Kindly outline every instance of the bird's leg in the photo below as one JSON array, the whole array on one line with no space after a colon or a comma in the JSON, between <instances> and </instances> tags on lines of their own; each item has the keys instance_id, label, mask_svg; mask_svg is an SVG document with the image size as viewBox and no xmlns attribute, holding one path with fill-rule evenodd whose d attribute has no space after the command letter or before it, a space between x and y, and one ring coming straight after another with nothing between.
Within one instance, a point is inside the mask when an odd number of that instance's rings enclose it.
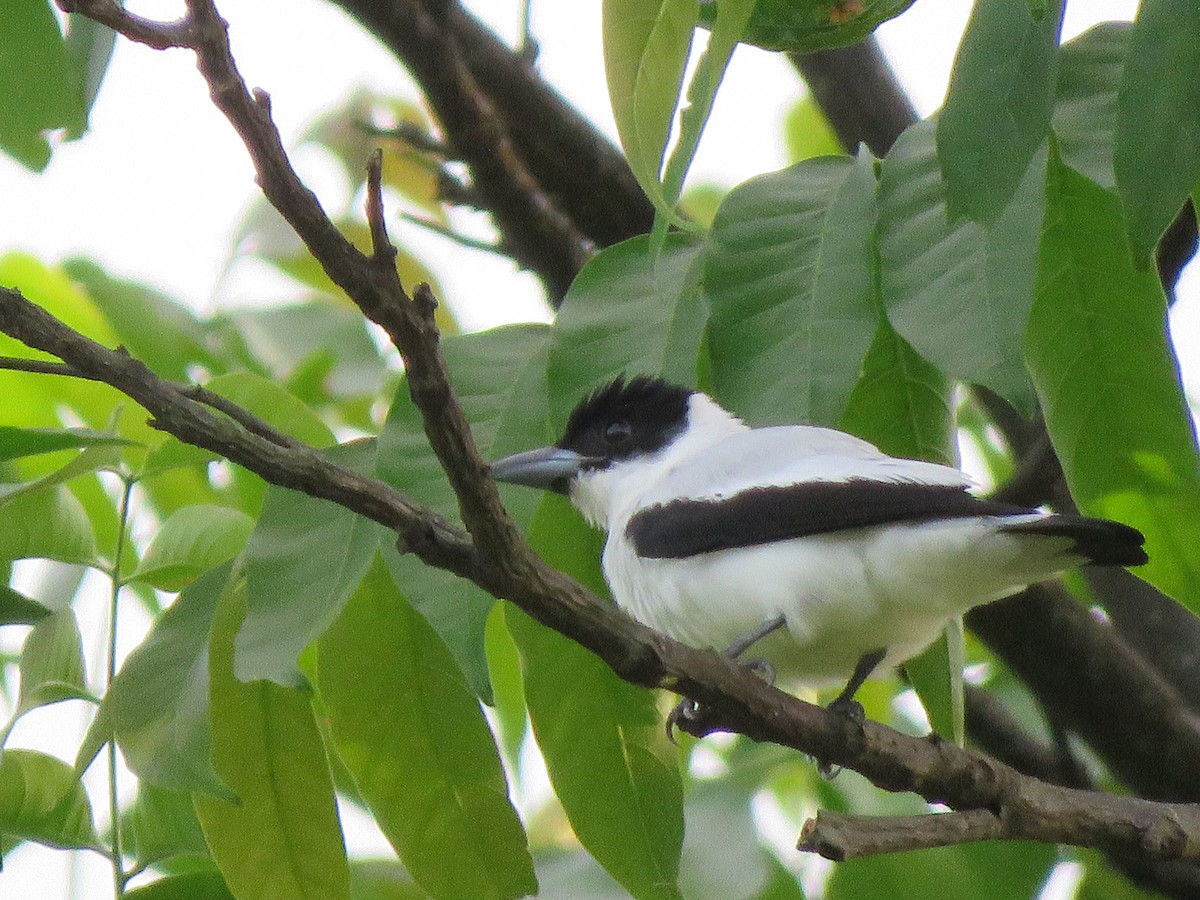
<instances>
[{"instance_id":1,"label":"bird's leg","mask_svg":"<svg viewBox=\"0 0 1200 900\"><path fill-rule=\"evenodd\" d=\"M735 639L722 654L731 659L736 660L755 643L785 625L787 621L782 613L765 621L748 633ZM675 744L674 730L681 721L696 722L701 718L699 703L689 698L683 698L672 710L666 719L666 730L668 738ZM758 673L769 684L773 684L775 676L774 668L765 659L746 660L742 665Z\"/></svg>"},{"instance_id":2,"label":"bird's leg","mask_svg":"<svg viewBox=\"0 0 1200 900\"><path fill-rule=\"evenodd\" d=\"M886 655L886 647L863 654L857 663L849 680L843 689L827 708L860 722L866 717L863 708L854 698L858 690Z\"/></svg>"}]
</instances>

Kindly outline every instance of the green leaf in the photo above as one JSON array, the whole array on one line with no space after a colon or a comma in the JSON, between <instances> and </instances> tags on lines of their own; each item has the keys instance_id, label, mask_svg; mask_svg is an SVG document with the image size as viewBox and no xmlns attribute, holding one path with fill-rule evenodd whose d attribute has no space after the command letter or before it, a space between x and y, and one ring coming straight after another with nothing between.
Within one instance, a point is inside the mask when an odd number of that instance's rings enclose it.
<instances>
[{"instance_id":1,"label":"green leaf","mask_svg":"<svg viewBox=\"0 0 1200 900\"><path fill-rule=\"evenodd\" d=\"M937 641L917 656L905 662L904 669L926 712L934 732L959 746L963 746L965 737L965 714L963 685L964 635L961 618L956 618L949 623Z\"/></svg>"},{"instance_id":2,"label":"green leaf","mask_svg":"<svg viewBox=\"0 0 1200 900\"><path fill-rule=\"evenodd\" d=\"M194 804L207 842L231 892L242 900L285 897L337 900L349 897L349 873L328 762L309 699L304 693L264 681L245 683L233 675L234 639L246 608L243 593L235 588L225 592L216 614L210 648L212 759L217 773L236 795L236 802L196 794Z\"/></svg>"},{"instance_id":3,"label":"green leaf","mask_svg":"<svg viewBox=\"0 0 1200 900\"><path fill-rule=\"evenodd\" d=\"M297 685L303 682L295 661L301 650L318 637L331 623L364 577L378 545L381 527L338 504L272 485L267 491L262 513L245 549L244 564L247 586L248 613L235 642L237 650L235 670L240 680L268 679L282 685ZM374 463L375 444L372 439L339 446L329 454L336 461L357 471L370 471Z\"/></svg>"},{"instance_id":4,"label":"green leaf","mask_svg":"<svg viewBox=\"0 0 1200 900\"><path fill-rule=\"evenodd\" d=\"M931 885L936 885L938 900L978 900L986 898L1036 897L1057 857L1053 845L1022 842L985 842L928 850L886 854L849 860L836 866L823 896L829 900L924 900L930 896Z\"/></svg>"},{"instance_id":5,"label":"green leaf","mask_svg":"<svg viewBox=\"0 0 1200 900\"><path fill-rule=\"evenodd\" d=\"M551 331L543 325L498 328L482 333L448 337L442 344L447 363L479 450L487 460L549 442L551 438L547 423L546 353ZM428 566L413 557L396 553L388 540L383 556L396 584L447 645L476 694L490 704L491 696L484 644L485 623L496 599L469 582ZM454 520L459 509L445 475L429 445L419 413L409 395L408 384L400 384L380 436L376 475L409 497ZM501 494L507 509L518 523L528 523L537 507L538 495L526 489L501 486Z\"/></svg>"},{"instance_id":6,"label":"green leaf","mask_svg":"<svg viewBox=\"0 0 1200 900\"><path fill-rule=\"evenodd\" d=\"M1065 0L1049 0L1040 15L1026 3L1009 0L977 0L956 58L946 102L937 124L937 153L946 186L946 201L951 214L984 223L994 221L1017 192L1039 147L1046 142L1054 96L1059 35Z\"/></svg>"},{"instance_id":7,"label":"green leaf","mask_svg":"<svg viewBox=\"0 0 1200 900\"><path fill-rule=\"evenodd\" d=\"M145 781L140 781L134 803L123 812L121 822L126 851L132 853L140 866L147 866L181 856L208 857L208 848L194 810L191 794L159 788Z\"/></svg>"},{"instance_id":8,"label":"green leaf","mask_svg":"<svg viewBox=\"0 0 1200 900\"><path fill-rule=\"evenodd\" d=\"M84 507L71 491L60 485L6 497L0 493L0 559L45 558L71 563L94 564L96 559L96 546L91 524Z\"/></svg>"},{"instance_id":9,"label":"green leaf","mask_svg":"<svg viewBox=\"0 0 1200 900\"><path fill-rule=\"evenodd\" d=\"M30 750L11 749L0 752L0 832L8 839L28 840L59 848L98 848L89 799L71 767L54 757Z\"/></svg>"},{"instance_id":10,"label":"green leaf","mask_svg":"<svg viewBox=\"0 0 1200 900\"><path fill-rule=\"evenodd\" d=\"M822 157L752 180L732 190L718 212L705 255L705 292L711 307L708 337L714 390L721 401L759 425L807 421L832 426L844 412L878 323L874 237L876 183L873 158L865 150L857 160L847 157Z\"/></svg>"},{"instance_id":11,"label":"green leaf","mask_svg":"<svg viewBox=\"0 0 1200 900\"><path fill-rule=\"evenodd\" d=\"M851 3L822 0L758 0L742 41L767 49L799 53L810 53L857 43L865 38L880 24L898 15L911 6L914 0L857 0ZM723 5L716 0L705 0L701 5L701 23L710 28Z\"/></svg>"},{"instance_id":12,"label":"green leaf","mask_svg":"<svg viewBox=\"0 0 1200 900\"><path fill-rule=\"evenodd\" d=\"M1160 238L1200 178L1200 62L1200 6L1193 0L1146 0L1141 5L1129 39L1129 48L1119 94L1114 160L1117 185L1128 220L1128 232L1136 262L1145 266Z\"/></svg>"},{"instance_id":13,"label":"green leaf","mask_svg":"<svg viewBox=\"0 0 1200 900\"><path fill-rule=\"evenodd\" d=\"M784 124L784 137L789 161L793 164L821 156L839 155L845 152L840 141L816 100L810 96L805 96L795 102L785 115Z\"/></svg>"},{"instance_id":14,"label":"green leaf","mask_svg":"<svg viewBox=\"0 0 1200 900\"><path fill-rule=\"evenodd\" d=\"M670 234L660 252L655 254L650 235L643 235L607 248L591 259L572 284L557 315L549 361L551 420L560 428L569 412L584 393L622 372L660 374L678 383L695 385L697 360L706 314L700 290L700 244L688 235Z\"/></svg>"},{"instance_id":15,"label":"green leaf","mask_svg":"<svg viewBox=\"0 0 1200 900\"><path fill-rule=\"evenodd\" d=\"M1165 298L1156 273L1135 268L1125 237L1125 224L1117 197L1051 158L1047 186L1047 214L1041 249L1037 300L1031 313L1027 343L1028 363L1042 403L1046 425L1063 468L1071 494L1085 513L1125 522L1143 531L1150 562L1137 573L1196 613L1200 611L1200 465L1191 418L1179 382L1178 365L1167 336Z\"/></svg>"},{"instance_id":16,"label":"green leaf","mask_svg":"<svg viewBox=\"0 0 1200 900\"><path fill-rule=\"evenodd\" d=\"M428 900L429 895L414 882L411 876L399 861L383 859L356 860L351 862L351 891L353 900Z\"/></svg>"},{"instance_id":17,"label":"green leaf","mask_svg":"<svg viewBox=\"0 0 1200 900\"><path fill-rule=\"evenodd\" d=\"M83 428L60 429L42 428L28 428L0 425L0 462L21 457L66 449L100 445L132 445L136 442L111 434Z\"/></svg>"},{"instance_id":18,"label":"green leaf","mask_svg":"<svg viewBox=\"0 0 1200 900\"><path fill-rule=\"evenodd\" d=\"M311 446L326 447L334 443L333 434L316 413L297 398L267 378L247 372L239 372L218 376L208 381L204 387L238 404L277 429Z\"/></svg>"},{"instance_id":19,"label":"green leaf","mask_svg":"<svg viewBox=\"0 0 1200 900\"><path fill-rule=\"evenodd\" d=\"M144 886L123 893L124 900L236 900L227 887L224 879L219 872L189 872L184 874L169 875Z\"/></svg>"},{"instance_id":20,"label":"green leaf","mask_svg":"<svg viewBox=\"0 0 1200 900\"><path fill-rule=\"evenodd\" d=\"M230 580L234 567L227 563L199 577L158 617L146 639L128 656L105 696L99 714L78 753L76 768L82 772L107 740L114 736L129 767L144 783L184 792L201 791L230 796L211 766L210 753L208 641L217 605Z\"/></svg>"},{"instance_id":21,"label":"green leaf","mask_svg":"<svg viewBox=\"0 0 1200 900\"><path fill-rule=\"evenodd\" d=\"M35 600L31 599L4 585L0 585L0 625L10 625L15 624L32 625L52 614L53 610Z\"/></svg>"},{"instance_id":22,"label":"green leaf","mask_svg":"<svg viewBox=\"0 0 1200 900\"><path fill-rule=\"evenodd\" d=\"M880 325L863 365L863 374L851 395L849 406L838 427L871 442L890 455L954 464L957 456L954 446L953 414L950 402L950 385L940 371L921 358L884 320Z\"/></svg>"},{"instance_id":23,"label":"green leaf","mask_svg":"<svg viewBox=\"0 0 1200 900\"><path fill-rule=\"evenodd\" d=\"M76 78L81 90L85 118L90 112L111 59L116 40L116 31L82 15L69 16L65 45L72 62ZM82 129L71 132L72 139L81 136Z\"/></svg>"},{"instance_id":24,"label":"green leaf","mask_svg":"<svg viewBox=\"0 0 1200 900\"><path fill-rule=\"evenodd\" d=\"M1129 23L1107 22L1096 26L1061 47L1055 105L1052 117L1052 125L1063 161L1102 186L1112 188L1115 182L1113 170L1113 142L1117 119L1118 91L1121 81L1131 28Z\"/></svg>"},{"instance_id":25,"label":"green leaf","mask_svg":"<svg viewBox=\"0 0 1200 900\"><path fill-rule=\"evenodd\" d=\"M539 624L514 607L505 606L506 620L522 659L526 698L535 737L544 756L552 785L580 842L628 892L639 898L680 898L677 882L683 833L681 782L673 748L667 741L653 693L621 681L601 660L572 641ZM549 564L603 591L598 565L600 536L589 530L562 497L551 496L546 499L531 529L531 541Z\"/></svg>"},{"instance_id":26,"label":"green leaf","mask_svg":"<svg viewBox=\"0 0 1200 900\"><path fill-rule=\"evenodd\" d=\"M21 685L17 714L23 714L34 708L70 699L93 699L87 688L81 636L73 611L69 607L43 619L34 626L24 643L20 666Z\"/></svg>"},{"instance_id":27,"label":"green leaf","mask_svg":"<svg viewBox=\"0 0 1200 900\"><path fill-rule=\"evenodd\" d=\"M377 562L339 617L318 643L318 678L338 752L355 779L358 789L413 878L435 897L510 898L537 891L523 828L509 800L502 765L479 704L441 640L398 592L386 569Z\"/></svg>"},{"instance_id":28,"label":"green leaf","mask_svg":"<svg viewBox=\"0 0 1200 900\"><path fill-rule=\"evenodd\" d=\"M632 170L640 185L660 212L670 215L674 203L665 196L660 175L698 16L698 0L603 0L603 32L605 67L609 93L619 136Z\"/></svg>"},{"instance_id":29,"label":"green leaf","mask_svg":"<svg viewBox=\"0 0 1200 900\"><path fill-rule=\"evenodd\" d=\"M179 591L202 573L234 557L242 550L255 526L254 520L241 511L222 506L199 504L181 508L168 517L158 531L129 581L143 581L165 591Z\"/></svg>"},{"instance_id":30,"label":"green leaf","mask_svg":"<svg viewBox=\"0 0 1200 900\"><path fill-rule=\"evenodd\" d=\"M1007 207L988 225L953 219L947 209L948 189L934 154L932 123L923 122L905 131L882 164L879 200L879 242L882 288L892 326L921 355L951 376L987 385L1027 412L1032 410L1032 392L1022 363L1024 326L1033 300L1037 262L1037 242L1043 215L1044 153L1035 154Z\"/></svg>"},{"instance_id":31,"label":"green leaf","mask_svg":"<svg viewBox=\"0 0 1200 900\"><path fill-rule=\"evenodd\" d=\"M0 22L0 84L5 85L0 101L0 148L28 168L41 171L50 160L51 148L44 135L49 131L64 128L78 135L87 125L82 93L55 17L44 0L9 0Z\"/></svg>"}]
</instances>

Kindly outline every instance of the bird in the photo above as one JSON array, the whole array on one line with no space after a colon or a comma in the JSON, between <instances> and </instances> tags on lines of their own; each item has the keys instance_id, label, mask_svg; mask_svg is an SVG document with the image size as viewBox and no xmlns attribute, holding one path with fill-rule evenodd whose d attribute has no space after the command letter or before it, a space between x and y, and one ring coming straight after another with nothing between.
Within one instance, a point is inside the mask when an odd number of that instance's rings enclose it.
<instances>
[{"instance_id":1,"label":"bird","mask_svg":"<svg viewBox=\"0 0 1200 900\"><path fill-rule=\"evenodd\" d=\"M912 658L934 641L952 618L1081 565L1137 566L1148 562L1141 531L1108 519L1062 514L989 500L972 492L973 481L959 469L927 461L893 457L847 432L811 425L751 427L700 391L646 375L619 376L582 399L570 414L558 443L504 457L489 467L495 480L564 494L588 522L607 533L600 563L616 605L643 624L685 644L740 657L753 647L754 659L746 663L801 689L845 685L830 707L863 715L853 696L872 673ZM696 717L697 707L685 699L668 720L668 734L681 717Z\"/></svg>"}]
</instances>

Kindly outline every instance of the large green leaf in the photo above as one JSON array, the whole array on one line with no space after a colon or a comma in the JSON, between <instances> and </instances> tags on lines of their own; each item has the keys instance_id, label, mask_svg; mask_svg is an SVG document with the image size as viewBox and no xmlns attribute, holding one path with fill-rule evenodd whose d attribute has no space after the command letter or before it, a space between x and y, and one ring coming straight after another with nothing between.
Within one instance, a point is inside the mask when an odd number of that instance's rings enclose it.
<instances>
[{"instance_id":1,"label":"large green leaf","mask_svg":"<svg viewBox=\"0 0 1200 900\"><path fill-rule=\"evenodd\" d=\"M94 829L90 804L87 795L71 767L54 757L30 750L11 749L0 752L0 833L7 839L24 839L60 848L97 848L98 843Z\"/></svg>"},{"instance_id":2,"label":"large green leaf","mask_svg":"<svg viewBox=\"0 0 1200 900\"><path fill-rule=\"evenodd\" d=\"M248 611L236 640L235 672L241 680L267 679L282 685L297 685L303 681L296 663L300 651L318 637L334 619L364 577L379 543L380 526L335 503L272 485L267 491L261 515L244 551ZM333 459L357 472L370 472L375 461L375 441L367 440L339 446L329 453Z\"/></svg>"},{"instance_id":3,"label":"large green leaf","mask_svg":"<svg viewBox=\"0 0 1200 900\"><path fill-rule=\"evenodd\" d=\"M758 0L742 41L767 49L799 53L809 53L854 44L864 39L880 24L900 14L912 4L915 0L860 0L850 3L821 0ZM723 3L713 0L704 0L701 4L701 22L706 27L713 27Z\"/></svg>"},{"instance_id":4,"label":"large green leaf","mask_svg":"<svg viewBox=\"0 0 1200 900\"><path fill-rule=\"evenodd\" d=\"M1085 512L1126 522L1145 533L1150 561L1138 574L1194 611L1200 612L1200 458L1174 355L1167 336L1165 298L1155 273L1135 268L1125 236L1125 224L1117 197L1052 158L1047 183L1047 214L1041 249L1037 300L1030 316L1027 359L1042 403L1046 424L1074 498Z\"/></svg>"},{"instance_id":5,"label":"large green leaf","mask_svg":"<svg viewBox=\"0 0 1200 900\"><path fill-rule=\"evenodd\" d=\"M46 558L71 563L94 564L96 560L96 546L91 523L82 504L71 491L60 484L6 498L0 493L0 559Z\"/></svg>"},{"instance_id":6,"label":"large green leaf","mask_svg":"<svg viewBox=\"0 0 1200 900\"><path fill-rule=\"evenodd\" d=\"M551 417L557 428L563 425L568 413L583 394L621 372L658 374L685 385L696 384L697 358L706 316L700 290L700 244L689 236L672 234L657 254L650 237L643 235L605 249L589 262L572 283L557 316L550 354Z\"/></svg>"},{"instance_id":7,"label":"large green leaf","mask_svg":"<svg viewBox=\"0 0 1200 900\"><path fill-rule=\"evenodd\" d=\"M1007 0L976 0L953 70L948 95L937 124L937 154L945 180L947 205L953 216L964 215L980 223L994 220L1018 191L1037 149L1045 142L1053 103L1058 45L1065 0L1040 0L1036 3Z\"/></svg>"},{"instance_id":8,"label":"large green leaf","mask_svg":"<svg viewBox=\"0 0 1200 900\"><path fill-rule=\"evenodd\" d=\"M1130 36L1128 53L1119 94L1114 159L1117 185L1128 219L1128 232L1136 261L1144 265L1162 235L1200 179L1200 51L1200 5L1193 0L1143 0Z\"/></svg>"},{"instance_id":9,"label":"large green leaf","mask_svg":"<svg viewBox=\"0 0 1200 900\"><path fill-rule=\"evenodd\" d=\"M234 676L234 638L246 608L241 592L235 588L224 592L214 621L210 650L212 760L217 773L236 795L236 802L198 794L194 797L195 807L208 845L232 893L243 900L285 897L318 900L349 900L349 871L326 754L309 699L304 693L262 680L246 684Z\"/></svg>"},{"instance_id":10,"label":"large green leaf","mask_svg":"<svg viewBox=\"0 0 1200 900\"><path fill-rule=\"evenodd\" d=\"M180 508L163 522L135 571L129 576L128 580L145 582L163 590L178 591L204 572L234 557L242 550L255 526L254 520L243 512L228 507L205 504L198 504Z\"/></svg>"},{"instance_id":11,"label":"large green leaf","mask_svg":"<svg viewBox=\"0 0 1200 900\"><path fill-rule=\"evenodd\" d=\"M931 895L931 886L936 885L936 896L945 900L976 900L1027 897L1036 897L1056 859L1056 851L1052 845L1021 842L985 842L929 850L877 855L844 862L835 868L824 895L827 900L924 900Z\"/></svg>"},{"instance_id":12,"label":"large green leaf","mask_svg":"<svg viewBox=\"0 0 1200 900\"><path fill-rule=\"evenodd\" d=\"M834 425L844 412L878 323L874 237L876 180L873 159L864 151L857 160L847 157L822 157L752 180L734 189L720 206L705 254L704 289L712 309L708 334L713 386L720 400L757 424L808 422Z\"/></svg>"},{"instance_id":13,"label":"large green leaf","mask_svg":"<svg viewBox=\"0 0 1200 900\"><path fill-rule=\"evenodd\" d=\"M144 783L180 791L203 791L229 797L228 790L215 774L210 760L211 730L209 722L209 638L217 606L230 581L233 565L225 564L197 579L158 617L148 637L128 656L102 702L101 710L80 749L76 765L81 770L87 767L104 743L114 736L128 766Z\"/></svg>"},{"instance_id":14,"label":"large green leaf","mask_svg":"<svg viewBox=\"0 0 1200 900\"><path fill-rule=\"evenodd\" d=\"M182 856L208 858L208 848L198 821L190 794L159 788L145 781L139 781L135 801L123 811L121 822L126 851L132 854L140 866L147 866Z\"/></svg>"},{"instance_id":15,"label":"large green leaf","mask_svg":"<svg viewBox=\"0 0 1200 900\"><path fill-rule=\"evenodd\" d=\"M619 136L634 175L650 199L660 211L669 211L673 202L664 195L661 178L664 155L681 89L683 76L698 16L698 0L603 0L604 57L608 89Z\"/></svg>"},{"instance_id":16,"label":"large green leaf","mask_svg":"<svg viewBox=\"0 0 1200 900\"><path fill-rule=\"evenodd\" d=\"M29 168L42 170L50 160L51 148L45 137L46 132L64 128L76 134L82 133L86 123L86 113L82 88L53 13L44 0L8 0L0 24L0 84L5 85L0 100L0 148Z\"/></svg>"},{"instance_id":17,"label":"large green leaf","mask_svg":"<svg viewBox=\"0 0 1200 900\"><path fill-rule=\"evenodd\" d=\"M505 607L506 620L521 655L527 703L536 739L545 759L553 787L580 842L635 898L679 898L677 882L683 830L681 785L674 750L667 741L653 693L621 681L601 660L570 640L541 625L513 607ZM603 590L598 566L599 541L561 497L546 497L531 530L531 541L549 564L570 574L596 589Z\"/></svg>"},{"instance_id":18,"label":"large green leaf","mask_svg":"<svg viewBox=\"0 0 1200 900\"><path fill-rule=\"evenodd\" d=\"M14 426L0 425L0 462L26 456L47 453L59 450L101 445L128 445L135 442L112 434L81 428L60 429L40 428L23 428Z\"/></svg>"},{"instance_id":19,"label":"large green leaf","mask_svg":"<svg viewBox=\"0 0 1200 900\"><path fill-rule=\"evenodd\" d=\"M339 755L355 778L358 789L413 878L435 897L510 898L537 891L523 828L511 804L495 743L476 699L439 637L398 591L386 569L377 562L334 624L318 642L318 681Z\"/></svg>"},{"instance_id":20,"label":"large green leaf","mask_svg":"<svg viewBox=\"0 0 1200 900\"><path fill-rule=\"evenodd\" d=\"M933 123L925 122L908 129L897 141L882 166L879 201L879 245L883 294L893 328L924 357L951 376L988 385L1026 411L1032 409L1032 393L1022 362L1024 328L1033 297L1037 262L1037 240L1042 221L1045 154L1040 153L1028 164L1008 206L987 225L953 218L947 207L948 190L933 149Z\"/></svg>"},{"instance_id":21,"label":"large green leaf","mask_svg":"<svg viewBox=\"0 0 1200 900\"><path fill-rule=\"evenodd\" d=\"M1111 188L1114 184L1113 161L1113 140L1117 117L1117 100L1131 28L1128 23L1106 21L1061 47L1055 103L1052 118L1052 125L1063 161L1102 186Z\"/></svg>"},{"instance_id":22,"label":"large green leaf","mask_svg":"<svg viewBox=\"0 0 1200 900\"><path fill-rule=\"evenodd\" d=\"M546 405L546 354L551 330L541 325L523 325L446 338L443 345L447 364L480 452L490 460L549 441ZM399 588L444 640L476 693L490 703L491 697L484 646L484 627L495 598L471 583L430 567L411 557L399 555L389 545L384 552L385 561ZM380 436L376 475L400 491L451 519L457 518L457 502L424 432L420 414L411 400L407 384L400 384ZM527 523L536 508L538 496L525 488L500 488L507 510L520 523Z\"/></svg>"}]
</instances>

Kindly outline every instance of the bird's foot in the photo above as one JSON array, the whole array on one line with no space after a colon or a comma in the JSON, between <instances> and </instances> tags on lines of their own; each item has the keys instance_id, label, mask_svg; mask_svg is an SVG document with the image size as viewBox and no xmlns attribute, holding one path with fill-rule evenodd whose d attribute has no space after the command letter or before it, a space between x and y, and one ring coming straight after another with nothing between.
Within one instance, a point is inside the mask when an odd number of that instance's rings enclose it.
<instances>
[{"instance_id":1,"label":"bird's foot","mask_svg":"<svg viewBox=\"0 0 1200 900\"><path fill-rule=\"evenodd\" d=\"M703 706L696 701L685 697L668 714L665 725L666 734L671 743L676 744L675 732L676 728L690 734L700 736L712 730L717 724L715 716L707 712ZM767 660L755 659L737 660L740 665L757 675L769 685L774 685L776 674L775 669Z\"/></svg>"}]
</instances>

